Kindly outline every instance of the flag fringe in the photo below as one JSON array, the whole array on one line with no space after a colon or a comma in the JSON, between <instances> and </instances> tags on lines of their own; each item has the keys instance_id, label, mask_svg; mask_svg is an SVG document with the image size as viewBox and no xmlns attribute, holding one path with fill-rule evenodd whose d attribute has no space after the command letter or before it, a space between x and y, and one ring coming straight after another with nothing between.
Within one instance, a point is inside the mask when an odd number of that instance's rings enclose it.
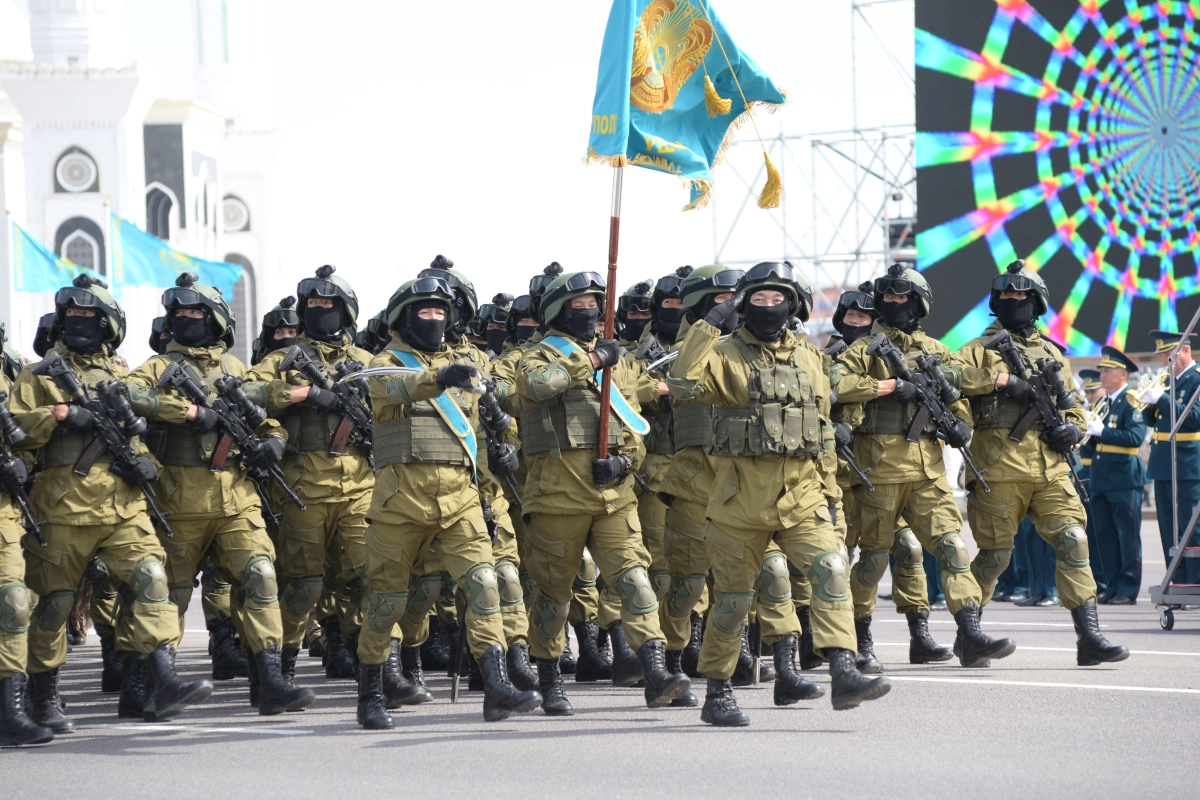
<instances>
[{"instance_id":1,"label":"flag fringe","mask_svg":"<svg viewBox=\"0 0 1200 800\"><path fill-rule=\"evenodd\" d=\"M712 162L710 169L714 169L722 164L727 154L728 150L736 139L741 127L748 121L756 108L760 108L773 115L783 104L770 103L765 101L750 101L747 109L731 122Z\"/></svg>"},{"instance_id":2,"label":"flag fringe","mask_svg":"<svg viewBox=\"0 0 1200 800\"><path fill-rule=\"evenodd\" d=\"M627 156L623 154L618 154L610 156L602 155L596 152L593 148L589 147L588 153L583 160L586 165L598 163L603 163L615 168L622 168L628 166L629 162Z\"/></svg>"}]
</instances>

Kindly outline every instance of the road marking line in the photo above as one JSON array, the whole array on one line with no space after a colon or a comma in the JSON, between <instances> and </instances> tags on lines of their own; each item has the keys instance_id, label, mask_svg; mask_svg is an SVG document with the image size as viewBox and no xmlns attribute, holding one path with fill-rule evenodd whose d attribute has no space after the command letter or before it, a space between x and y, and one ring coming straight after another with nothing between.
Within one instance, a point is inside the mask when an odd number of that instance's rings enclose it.
<instances>
[{"instance_id":1,"label":"road marking line","mask_svg":"<svg viewBox=\"0 0 1200 800\"><path fill-rule=\"evenodd\" d=\"M1020 622L1014 622L989 620L985 623L980 623L987 627L1024 626L1055 627L1059 627L1074 628L1073 623ZM958 625L954 620L944 620L928 619L929 624L935 624ZM892 624L907 624L906 620L879 619L874 621L878 622ZM1101 627L1110 627L1102 623Z\"/></svg>"},{"instance_id":2,"label":"road marking line","mask_svg":"<svg viewBox=\"0 0 1200 800\"><path fill-rule=\"evenodd\" d=\"M165 731L170 732L221 733L246 733L278 735L286 736L307 735L314 734L315 730L299 730L278 728L193 726L189 725L152 723L142 725L118 724L78 725L77 729L94 729L133 730L143 732Z\"/></svg>"},{"instance_id":3,"label":"road marking line","mask_svg":"<svg viewBox=\"0 0 1200 800\"><path fill-rule=\"evenodd\" d=\"M1183 656L1200 657L1200 653L1192 652L1156 651L1143 651L1131 650L1130 653L1134 655L1150 655ZM1019 645L1018 651L1030 650L1035 651L1070 652L1075 653L1077 648L1059 647L1035 647ZM874 642L874 645L881 646L909 647L909 643L905 642L901 643Z\"/></svg>"},{"instance_id":4,"label":"road marking line","mask_svg":"<svg viewBox=\"0 0 1200 800\"><path fill-rule=\"evenodd\" d=\"M1200 694L1200 689L1191 689L1094 684L1077 684L1073 683L1018 681L987 679L945 678L887 675L890 680L967 684L1041 687L1043 688L1071 688L1100 690L1163 693Z\"/></svg>"}]
</instances>

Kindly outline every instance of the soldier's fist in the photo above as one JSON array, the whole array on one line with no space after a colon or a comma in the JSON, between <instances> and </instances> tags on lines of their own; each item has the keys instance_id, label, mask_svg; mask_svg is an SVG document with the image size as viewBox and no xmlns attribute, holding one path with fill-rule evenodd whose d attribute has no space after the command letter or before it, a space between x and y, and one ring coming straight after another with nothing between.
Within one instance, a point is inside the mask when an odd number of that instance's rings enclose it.
<instances>
[{"instance_id":1,"label":"soldier's fist","mask_svg":"<svg viewBox=\"0 0 1200 800\"><path fill-rule=\"evenodd\" d=\"M443 389L453 387L471 391L475 390L480 386L481 376L477 369L469 365L456 363L442 368L437 374L437 382Z\"/></svg>"}]
</instances>

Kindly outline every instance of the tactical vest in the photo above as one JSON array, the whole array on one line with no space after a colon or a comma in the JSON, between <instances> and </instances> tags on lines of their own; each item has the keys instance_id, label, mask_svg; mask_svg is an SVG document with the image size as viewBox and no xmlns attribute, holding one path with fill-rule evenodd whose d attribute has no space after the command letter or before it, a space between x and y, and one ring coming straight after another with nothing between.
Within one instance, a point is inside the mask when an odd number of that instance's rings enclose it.
<instances>
[{"instance_id":1,"label":"tactical vest","mask_svg":"<svg viewBox=\"0 0 1200 800\"><path fill-rule=\"evenodd\" d=\"M975 424L975 429L1013 429L1029 409L1029 402L1019 403L1009 398L1001 392L993 392L988 394L969 397L969 401ZM1032 348L1019 343L1014 336L1013 343L1022 354L1027 365L1035 365L1038 359L1045 358L1060 359L1059 354L1048 347L1044 341L1039 338L1039 344ZM1030 430L1044 430L1044 425L1040 418L1036 418Z\"/></svg>"},{"instance_id":2,"label":"tactical vest","mask_svg":"<svg viewBox=\"0 0 1200 800\"><path fill-rule=\"evenodd\" d=\"M460 439L456 436L429 401L420 401L408 407L409 417L374 423L374 454L376 468L394 464L415 463L446 464L471 468L471 462ZM471 406L469 397L464 393L458 393L455 399L465 416L470 420Z\"/></svg>"},{"instance_id":3,"label":"tactical vest","mask_svg":"<svg viewBox=\"0 0 1200 800\"><path fill-rule=\"evenodd\" d=\"M918 406L916 402L900 403L888 396L874 399L864 403L864 422L854 430L854 435L907 435L917 414ZM936 434L936 424L931 416L920 432L921 437L933 438ZM918 371L915 361L916 353L905 353L906 366L914 372Z\"/></svg>"},{"instance_id":4,"label":"tactical vest","mask_svg":"<svg viewBox=\"0 0 1200 800\"><path fill-rule=\"evenodd\" d=\"M195 429L191 423L170 423L154 420L150 422L147 445L159 462L165 465L186 467L209 466L222 434L217 430L201 433ZM208 391L210 403L217 396L214 385L215 379L233 375L228 355L223 354L220 359L220 368L202 374L193 359L181 352L173 351L165 354L168 359L181 365L197 383ZM240 464L240 450L235 442L229 449L226 459L226 468Z\"/></svg>"},{"instance_id":5,"label":"tactical vest","mask_svg":"<svg viewBox=\"0 0 1200 800\"><path fill-rule=\"evenodd\" d=\"M656 403L656 410L648 413L643 406L641 414L650 425L651 431L645 438L645 444L648 454L672 455L676 450L672 440L673 414L668 398L657 398Z\"/></svg>"},{"instance_id":6,"label":"tactical vest","mask_svg":"<svg viewBox=\"0 0 1200 800\"><path fill-rule=\"evenodd\" d=\"M37 453L38 469L69 465L73 466L92 442L94 436L89 432L78 433L69 431L63 425L57 425L50 439ZM78 380L87 390L90 395L95 396L94 388L97 384L115 379L114 375L98 366L91 366L76 376ZM113 454L106 448L96 460L96 463L111 463L114 459Z\"/></svg>"},{"instance_id":7,"label":"tactical vest","mask_svg":"<svg viewBox=\"0 0 1200 800\"><path fill-rule=\"evenodd\" d=\"M737 408L713 407L712 438L708 445L708 452L713 455L751 457L776 456L800 456L816 459L823 453L823 439L815 391L806 372L797 363L799 348L794 351L791 364L767 363L743 341L734 338L735 349L751 370L748 406Z\"/></svg>"},{"instance_id":8,"label":"tactical vest","mask_svg":"<svg viewBox=\"0 0 1200 800\"><path fill-rule=\"evenodd\" d=\"M689 402L673 407L673 433L675 452L694 446L707 447L712 438L713 404L701 402Z\"/></svg>"},{"instance_id":9,"label":"tactical vest","mask_svg":"<svg viewBox=\"0 0 1200 800\"><path fill-rule=\"evenodd\" d=\"M308 451L328 452L333 438L341 422L341 415L336 413L323 414L306 405L294 405L286 409L281 417L281 422L288 436L287 453L293 455ZM364 446L362 432L356 428L350 435L344 454L365 457L372 455L370 449ZM314 363L321 366L327 377L333 378L319 353L307 341L298 344Z\"/></svg>"},{"instance_id":10,"label":"tactical vest","mask_svg":"<svg viewBox=\"0 0 1200 800\"><path fill-rule=\"evenodd\" d=\"M539 408L522 411L520 425L522 449L526 456L565 449L579 449L598 450L600 409L599 391L589 385L571 387L559 397L559 403L553 406L543 402ZM608 446L611 452L624 444L623 425L613 414L609 417Z\"/></svg>"}]
</instances>

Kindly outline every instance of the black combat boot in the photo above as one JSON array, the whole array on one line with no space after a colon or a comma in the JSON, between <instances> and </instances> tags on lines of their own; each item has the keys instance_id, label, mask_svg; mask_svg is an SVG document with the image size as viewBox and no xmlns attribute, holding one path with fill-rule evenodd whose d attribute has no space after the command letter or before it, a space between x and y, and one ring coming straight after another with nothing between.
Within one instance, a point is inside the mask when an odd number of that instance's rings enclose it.
<instances>
[{"instance_id":1,"label":"black combat boot","mask_svg":"<svg viewBox=\"0 0 1200 800\"><path fill-rule=\"evenodd\" d=\"M437 616L430 617L428 635L425 641L420 647L422 663L432 671L447 670L449 665L449 653L444 641L447 633L442 629Z\"/></svg>"},{"instance_id":2,"label":"black combat boot","mask_svg":"<svg viewBox=\"0 0 1200 800\"><path fill-rule=\"evenodd\" d=\"M729 679L716 679L708 678L706 696L701 715L702 722L720 727L738 727L750 725L750 718L739 708L734 696L733 685Z\"/></svg>"},{"instance_id":3,"label":"black combat boot","mask_svg":"<svg viewBox=\"0 0 1200 800\"><path fill-rule=\"evenodd\" d=\"M805 680L797 668L796 659L798 643L794 636L786 636L772 647L777 674L774 686L774 704L778 706L790 705L803 700L814 699L824 695L824 689L821 685Z\"/></svg>"},{"instance_id":4,"label":"black combat boot","mask_svg":"<svg viewBox=\"0 0 1200 800\"><path fill-rule=\"evenodd\" d=\"M74 733L75 727L73 721L63 713L63 707L58 692L59 667L45 672L29 675L26 686L29 700L27 714L35 723L48 727L57 735Z\"/></svg>"},{"instance_id":5,"label":"black combat boot","mask_svg":"<svg viewBox=\"0 0 1200 800\"><path fill-rule=\"evenodd\" d=\"M824 664L825 660L815 653L812 628L810 607L805 606L797 608L797 614L800 622L801 632L799 643L799 660L800 668L806 671L816 669Z\"/></svg>"},{"instance_id":6,"label":"black combat boot","mask_svg":"<svg viewBox=\"0 0 1200 800\"><path fill-rule=\"evenodd\" d=\"M121 691L122 681L122 663L115 651L115 635L109 634L99 636L101 646L102 664L101 687L102 693L117 693Z\"/></svg>"},{"instance_id":7,"label":"black combat boot","mask_svg":"<svg viewBox=\"0 0 1200 800\"><path fill-rule=\"evenodd\" d=\"M854 623L857 640L857 656L855 660L855 665L858 671L864 674L879 674L883 672L882 664L875 655L873 649L873 640L871 632L872 616L868 616L860 619L855 619Z\"/></svg>"},{"instance_id":8,"label":"black combat boot","mask_svg":"<svg viewBox=\"0 0 1200 800\"><path fill-rule=\"evenodd\" d=\"M334 617L323 622L322 626L325 634L325 673L327 678L336 679L354 679L356 675L354 663L341 630L340 621Z\"/></svg>"},{"instance_id":9,"label":"black combat boot","mask_svg":"<svg viewBox=\"0 0 1200 800\"><path fill-rule=\"evenodd\" d=\"M467 689L469 691L483 691L485 687L481 670L477 661L469 651L464 654L469 674Z\"/></svg>"},{"instance_id":10,"label":"black combat boot","mask_svg":"<svg viewBox=\"0 0 1200 800\"><path fill-rule=\"evenodd\" d=\"M364 728L375 730L386 730L395 728L394 720L385 708L382 687L384 678L385 664L371 665L360 663L358 674L358 692L357 721Z\"/></svg>"},{"instance_id":11,"label":"black combat boot","mask_svg":"<svg viewBox=\"0 0 1200 800\"><path fill-rule=\"evenodd\" d=\"M0 681L0 747L35 744L43 744L53 740L54 732L50 727L36 723L27 714L25 708L25 676L21 673L16 673Z\"/></svg>"},{"instance_id":12,"label":"black combat boot","mask_svg":"<svg viewBox=\"0 0 1200 800\"><path fill-rule=\"evenodd\" d=\"M923 664L948 661L953 657L952 648L939 645L931 636L928 625L929 611L907 611L906 616L910 633L910 645L909 658L911 664Z\"/></svg>"},{"instance_id":13,"label":"black combat boot","mask_svg":"<svg viewBox=\"0 0 1200 800\"><path fill-rule=\"evenodd\" d=\"M303 709L312 704L315 699L315 693L311 690L292 686L283 679L281 668L281 651L279 645L271 645L253 656L260 683L258 699L258 710L260 715L267 716Z\"/></svg>"},{"instance_id":14,"label":"black combat boot","mask_svg":"<svg viewBox=\"0 0 1200 800\"><path fill-rule=\"evenodd\" d=\"M392 638L391 643L391 651L384 668L382 690L385 700L386 709L390 710L404 706L418 705L433 700L432 694L422 685L412 683L405 677L401 664L401 645L398 639Z\"/></svg>"},{"instance_id":15,"label":"black combat boot","mask_svg":"<svg viewBox=\"0 0 1200 800\"><path fill-rule=\"evenodd\" d=\"M285 648L281 649L281 676L290 686L294 686L295 671L299 653L299 648Z\"/></svg>"},{"instance_id":16,"label":"black combat boot","mask_svg":"<svg viewBox=\"0 0 1200 800\"><path fill-rule=\"evenodd\" d=\"M359 659L358 652L359 636L356 635L352 637L343 635L346 643L347 651L351 661L353 671L353 675L350 679L355 681L358 671Z\"/></svg>"},{"instance_id":17,"label":"black combat boot","mask_svg":"<svg viewBox=\"0 0 1200 800\"><path fill-rule=\"evenodd\" d=\"M251 707L257 708L259 704L259 697L261 685L257 664L252 655L247 652L248 670L248 675L249 697Z\"/></svg>"},{"instance_id":18,"label":"black combat boot","mask_svg":"<svg viewBox=\"0 0 1200 800\"><path fill-rule=\"evenodd\" d=\"M401 672L408 682L425 690L429 700L434 699L424 683L423 674L421 649L414 647L406 647L402 645L400 649L400 658Z\"/></svg>"},{"instance_id":19,"label":"black combat boot","mask_svg":"<svg viewBox=\"0 0 1200 800\"><path fill-rule=\"evenodd\" d=\"M147 665L147 659L145 655L140 653L130 653L125 656L123 662L121 694L118 703L118 718L127 718L142 719L144 711L145 691L145 681Z\"/></svg>"},{"instance_id":20,"label":"black combat boot","mask_svg":"<svg viewBox=\"0 0 1200 800\"><path fill-rule=\"evenodd\" d=\"M1096 604L1094 600L1090 600L1080 606L1070 611L1077 636L1077 665L1082 666L1093 666L1101 664L1122 661L1129 657L1129 651L1126 647L1110 643L1100 632Z\"/></svg>"},{"instance_id":21,"label":"black combat boot","mask_svg":"<svg viewBox=\"0 0 1200 800\"><path fill-rule=\"evenodd\" d=\"M147 657L146 670L149 677L143 707L143 719L148 722L164 721L175 717L189 705L201 703L211 695L213 688L211 681L204 679L190 683L181 682L175 671L175 648L170 644L165 643L160 645Z\"/></svg>"},{"instance_id":22,"label":"black combat boot","mask_svg":"<svg viewBox=\"0 0 1200 800\"><path fill-rule=\"evenodd\" d=\"M704 626L704 619L694 615L691 619L691 632L689 642L682 652L681 664L684 672L689 678L700 678L705 677L698 672L698 665Z\"/></svg>"},{"instance_id":23,"label":"black combat boot","mask_svg":"<svg viewBox=\"0 0 1200 800\"><path fill-rule=\"evenodd\" d=\"M611 666L613 655L610 638L607 630L599 627L595 621L591 621L596 625L596 646L601 658L607 662Z\"/></svg>"},{"instance_id":24,"label":"black combat boot","mask_svg":"<svg viewBox=\"0 0 1200 800\"><path fill-rule=\"evenodd\" d=\"M538 688L540 680L539 675L534 673L529 661L529 652L528 645L524 643L515 643L510 646L506 654L508 671L511 681L516 688L522 691L530 691Z\"/></svg>"},{"instance_id":25,"label":"black combat boot","mask_svg":"<svg viewBox=\"0 0 1200 800\"><path fill-rule=\"evenodd\" d=\"M248 676L248 661L245 651L238 645L233 620L225 619L211 630L212 668L212 679L216 681L230 680Z\"/></svg>"},{"instance_id":26,"label":"black combat boot","mask_svg":"<svg viewBox=\"0 0 1200 800\"><path fill-rule=\"evenodd\" d=\"M642 670L636 654L630 649L623 634L622 623L616 622L607 630L613 646L612 681L615 686L622 687L636 687L643 678Z\"/></svg>"},{"instance_id":27,"label":"black combat boot","mask_svg":"<svg viewBox=\"0 0 1200 800\"><path fill-rule=\"evenodd\" d=\"M686 676L681 665L682 651L676 651L666 650L666 668L669 673L673 674ZM672 700L669 705L672 707L695 707L699 705L698 698L690 690L690 685L689 689Z\"/></svg>"},{"instance_id":28,"label":"black combat boot","mask_svg":"<svg viewBox=\"0 0 1200 800\"><path fill-rule=\"evenodd\" d=\"M737 663L731 680L734 687L754 685L754 662L749 642L748 627L743 625L741 647ZM776 671L772 664L759 660L759 682L764 683L774 681L776 677Z\"/></svg>"},{"instance_id":29,"label":"black combat boot","mask_svg":"<svg viewBox=\"0 0 1200 800\"><path fill-rule=\"evenodd\" d=\"M324 650L324 636L318 625L307 637L307 642L308 656L311 658L323 658Z\"/></svg>"},{"instance_id":30,"label":"black combat boot","mask_svg":"<svg viewBox=\"0 0 1200 800\"><path fill-rule=\"evenodd\" d=\"M1016 644L1011 638L993 639L982 632L980 625L981 611L976 603L972 603L959 610L954 616L958 626L958 634L955 645L954 653L959 656L961 667L990 667L990 660L1004 658L1016 650Z\"/></svg>"},{"instance_id":31,"label":"black combat boot","mask_svg":"<svg viewBox=\"0 0 1200 800\"><path fill-rule=\"evenodd\" d=\"M566 697L562 679L559 661L551 659L543 659L538 661L537 667L538 677L538 686L542 699L541 706L546 716L570 716L574 714L573 706Z\"/></svg>"},{"instance_id":32,"label":"black combat boot","mask_svg":"<svg viewBox=\"0 0 1200 800\"><path fill-rule=\"evenodd\" d=\"M483 712L485 721L497 721L505 719L513 712L521 713L528 712L542 704L543 697L538 691L518 691L508 679L504 649L498 645L491 645L478 660L484 684L484 707Z\"/></svg>"},{"instance_id":33,"label":"black combat boot","mask_svg":"<svg viewBox=\"0 0 1200 800\"><path fill-rule=\"evenodd\" d=\"M690 680L682 672L674 673L666 669L665 643L661 640L651 640L643 644L639 649L636 656L645 680L644 695L648 708L659 708L669 705L671 701L687 692L690 688Z\"/></svg>"},{"instance_id":34,"label":"black combat boot","mask_svg":"<svg viewBox=\"0 0 1200 800\"><path fill-rule=\"evenodd\" d=\"M857 707L861 702L877 699L888 693L891 687L890 681L885 677L870 678L864 675L856 668L854 656L850 651L843 649L829 649L827 653L832 684L832 703L834 710L843 710Z\"/></svg>"},{"instance_id":35,"label":"black combat boot","mask_svg":"<svg viewBox=\"0 0 1200 800\"><path fill-rule=\"evenodd\" d=\"M598 644L599 627L595 621L583 621L573 626L579 645L579 653L574 678L576 682L591 682L603 680L610 680L612 676L612 662L603 655Z\"/></svg>"},{"instance_id":36,"label":"black combat boot","mask_svg":"<svg viewBox=\"0 0 1200 800\"><path fill-rule=\"evenodd\" d=\"M570 637L564 630L564 649L559 659L559 665L562 674L569 675L575 674L577 670L577 660L570 646Z\"/></svg>"}]
</instances>

